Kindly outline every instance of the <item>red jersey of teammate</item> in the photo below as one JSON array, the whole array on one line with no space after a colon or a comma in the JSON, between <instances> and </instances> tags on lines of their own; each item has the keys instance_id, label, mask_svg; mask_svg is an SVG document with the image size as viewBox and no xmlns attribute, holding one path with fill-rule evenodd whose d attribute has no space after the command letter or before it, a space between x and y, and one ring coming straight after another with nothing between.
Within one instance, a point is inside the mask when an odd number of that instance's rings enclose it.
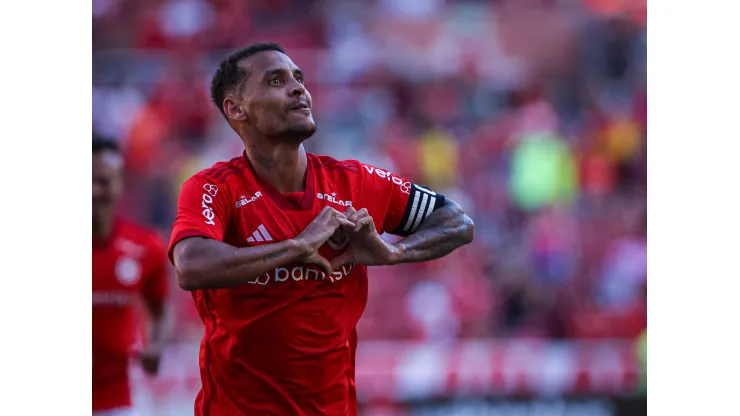
<instances>
[{"instance_id":1,"label":"red jersey of teammate","mask_svg":"<svg viewBox=\"0 0 740 416\"><path fill-rule=\"evenodd\" d=\"M367 297L367 268L361 265L345 266L327 276L312 265L290 264L275 269L244 285L229 289L193 291L193 297L205 326L200 355L202 387L195 404L196 415L296 415L353 415L357 413L354 374L357 339L355 327L365 308ZM200 172L184 183L179 199L178 211L169 249L170 259L176 242L195 236L213 239L238 247L263 245L294 238L328 205L343 213L348 206L368 209L378 230L404 236L412 233L425 217L444 203L444 197L385 171L356 161L338 161L331 158L309 154L305 192L283 195L268 183L255 175L245 155ZM318 250L329 261L346 250L346 243L330 241Z\"/></svg>"},{"instance_id":2,"label":"red jersey of teammate","mask_svg":"<svg viewBox=\"0 0 740 416\"><path fill-rule=\"evenodd\" d=\"M167 290L166 272L167 264L163 243L156 233L124 219L116 218L111 236L105 241L93 239L92 256L92 322L93 388L92 409L98 411L131 406L128 375L129 358L131 349L140 338L139 302L142 296L154 305L164 302Z\"/></svg>"}]
</instances>

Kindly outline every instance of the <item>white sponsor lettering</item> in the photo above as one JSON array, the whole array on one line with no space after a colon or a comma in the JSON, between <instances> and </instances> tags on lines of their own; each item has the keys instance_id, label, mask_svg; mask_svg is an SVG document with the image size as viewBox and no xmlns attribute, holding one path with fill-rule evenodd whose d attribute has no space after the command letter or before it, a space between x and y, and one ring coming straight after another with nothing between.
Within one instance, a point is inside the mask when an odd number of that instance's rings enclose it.
<instances>
[{"instance_id":1,"label":"white sponsor lettering","mask_svg":"<svg viewBox=\"0 0 740 416\"><path fill-rule=\"evenodd\" d=\"M92 291L92 306L103 306L126 307L134 303L134 297L131 293L120 291Z\"/></svg>"},{"instance_id":2,"label":"white sponsor lettering","mask_svg":"<svg viewBox=\"0 0 740 416\"><path fill-rule=\"evenodd\" d=\"M352 205L352 201L338 200L336 198L336 193L328 194L317 193L317 198L320 200L325 200L331 203L339 205L343 207L351 207Z\"/></svg>"},{"instance_id":3,"label":"white sponsor lettering","mask_svg":"<svg viewBox=\"0 0 740 416\"><path fill-rule=\"evenodd\" d=\"M318 280L320 272L314 269L308 268L307 267L306 272L305 280L309 280L313 278L314 281Z\"/></svg>"},{"instance_id":4,"label":"white sponsor lettering","mask_svg":"<svg viewBox=\"0 0 740 416\"><path fill-rule=\"evenodd\" d=\"M147 248L134 242L126 239L116 239L115 244L117 249L125 253L127 256L135 258L140 258L144 256L147 252Z\"/></svg>"},{"instance_id":5,"label":"white sponsor lettering","mask_svg":"<svg viewBox=\"0 0 740 416\"><path fill-rule=\"evenodd\" d=\"M216 217L210 205L213 201L213 198L207 193L202 194L202 205L201 203L203 209L202 213L206 220L205 223L211 225L215 225L215 222L212 220Z\"/></svg>"},{"instance_id":6,"label":"white sponsor lettering","mask_svg":"<svg viewBox=\"0 0 740 416\"><path fill-rule=\"evenodd\" d=\"M351 265L347 265L343 266L338 270L333 271L332 273L333 281L338 281L349 274L352 269L354 265L350 264Z\"/></svg>"},{"instance_id":7,"label":"white sponsor lettering","mask_svg":"<svg viewBox=\"0 0 740 416\"><path fill-rule=\"evenodd\" d=\"M334 271L328 276L324 273L310 266L304 265L295 266L290 269L283 267L275 268L273 272L269 272L247 283L256 284L263 286L271 282L280 283L285 282L291 279L296 282L305 280L320 281L328 280L333 283L343 279L352 271L354 264L342 266L340 269Z\"/></svg>"},{"instance_id":8,"label":"white sponsor lettering","mask_svg":"<svg viewBox=\"0 0 740 416\"><path fill-rule=\"evenodd\" d=\"M245 197L247 196L242 195L238 201L236 203L236 208L247 205L248 204L255 201L262 196L261 192L257 192L250 198Z\"/></svg>"},{"instance_id":9,"label":"white sponsor lettering","mask_svg":"<svg viewBox=\"0 0 740 416\"><path fill-rule=\"evenodd\" d=\"M290 275L290 272L285 268L281 267L275 269L275 281L279 282L283 282L287 280ZM281 275L281 272L285 273L283 274L285 275ZM268 282L269 280L269 275L268 277Z\"/></svg>"},{"instance_id":10,"label":"white sponsor lettering","mask_svg":"<svg viewBox=\"0 0 740 416\"><path fill-rule=\"evenodd\" d=\"M380 178L388 180L401 187L401 191L406 194L409 194L410 192L411 183L400 178L396 176L390 172L375 168L367 165L362 165L368 173L372 175L374 173Z\"/></svg>"}]
</instances>

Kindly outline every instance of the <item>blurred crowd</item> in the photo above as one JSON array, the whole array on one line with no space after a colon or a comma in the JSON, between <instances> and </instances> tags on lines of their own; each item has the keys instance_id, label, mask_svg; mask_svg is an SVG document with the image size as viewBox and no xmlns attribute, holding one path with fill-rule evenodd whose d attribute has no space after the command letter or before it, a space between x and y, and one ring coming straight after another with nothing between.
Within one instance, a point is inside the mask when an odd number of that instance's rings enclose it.
<instances>
[{"instance_id":1,"label":"blurred crowd","mask_svg":"<svg viewBox=\"0 0 740 416\"><path fill-rule=\"evenodd\" d=\"M127 191L121 209L133 218L157 226L168 239L181 183L196 171L239 154L243 146L210 101L209 81L219 59L228 51L256 41L279 41L306 74L306 85L312 95L319 132L305 144L309 152L358 160L390 170L459 201L476 223L476 242L435 262L370 269L370 301L357 329L363 339L423 339L440 341L484 337L597 338L637 338L646 327L646 150L645 1L569 0L269 0L93 0L93 129L122 141L127 163ZM181 342L202 337L202 326L188 294L175 289L176 335Z\"/></svg>"}]
</instances>

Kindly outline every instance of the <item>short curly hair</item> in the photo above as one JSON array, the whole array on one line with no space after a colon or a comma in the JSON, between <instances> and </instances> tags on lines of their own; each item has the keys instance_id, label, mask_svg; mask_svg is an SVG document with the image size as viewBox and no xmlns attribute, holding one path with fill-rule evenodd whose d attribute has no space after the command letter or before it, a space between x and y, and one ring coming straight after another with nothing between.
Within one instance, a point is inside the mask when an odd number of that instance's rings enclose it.
<instances>
[{"instance_id":1,"label":"short curly hair","mask_svg":"<svg viewBox=\"0 0 740 416\"><path fill-rule=\"evenodd\" d=\"M269 51L285 52L280 44L267 42L269 43L255 43L234 52L222 60L213 76L211 84L211 97L213 102L225 118L229 120L223 108L223 104L226 94L230 91L240 86L250 75L246 70L238 65L242 60L260 52Z\"/></svg>"}]
</instances>

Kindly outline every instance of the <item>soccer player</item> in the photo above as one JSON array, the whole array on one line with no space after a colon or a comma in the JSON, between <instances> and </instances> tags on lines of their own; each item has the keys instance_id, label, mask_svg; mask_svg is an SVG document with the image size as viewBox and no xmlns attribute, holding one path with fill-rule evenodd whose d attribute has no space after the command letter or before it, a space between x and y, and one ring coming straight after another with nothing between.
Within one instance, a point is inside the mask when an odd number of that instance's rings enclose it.
<instances>
[{"instance_id":1,"label":"soccer player","mask_svg":"<svg viewBox=\"0 0 740 416\"><path fill-rule=\"evenodd\" d=\"M122 176L123 162L115 141L93 137L92 158L92 356L92 415L123 416L132 414L128 372L130 356L141 332L138 323L138 301L143 300L149 312L150 333L146 345L137 356L148 374L157 374L165 332L164 317L167 288L167 259L164 242L155 232L115 215L115 207L122 190Z\"/></svg>"},{"instance_id":2,"label":"soccer player","mask_svg":"<svg viewBox=\"0 0 740 416\"><path fill-rule=\"evenodd\" d=\"M357 344L356 325L365 307L368 293L367 266L424 261L441 257L473 240L473 223L455 202L382 169L353 160L340 161L307 153L302 143L317 130L311 111L312 100L304 82L304 75L278 44L255 44L236 52L221 62L212 80L212 100L245 145L245 153L195 174L182 185L169 251L181 288L190 291L206 328L200 355L202 386L195 403L195 415L357 415L354 369ZM393 245L383 240L378 232L387 232L405 237Z\"/></svg>"}]
</instances>

